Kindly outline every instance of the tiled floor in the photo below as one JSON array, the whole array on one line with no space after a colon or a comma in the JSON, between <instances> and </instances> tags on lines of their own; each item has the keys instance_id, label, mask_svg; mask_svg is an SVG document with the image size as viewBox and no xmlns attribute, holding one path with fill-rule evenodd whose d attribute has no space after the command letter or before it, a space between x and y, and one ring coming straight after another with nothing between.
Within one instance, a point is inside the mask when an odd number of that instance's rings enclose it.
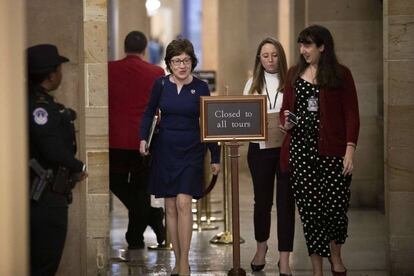
<instances>
[{"instance_id":1,"label":"tiled floor","mask_svg":"<svg viewBox=\"0 0 414 276\"><path fill-rule=\"evenodd\" d=\"M343 257L348 270L348 276L387 276L385 216L381 212L374 210L351 209L349 213L349 238L343 248ZM144 250L125 251L126 246L124 235L127 222L127 214L122 205L115 198L112 216L111 247L111 261L109 275L169 275L173 261L173 251L164 251L144 249ZM213 224L219 226L218 230L205 231L199 232L194 230L190 254L191 275L226 275L232 267L232 245L214 245L209 242L212 237L223 230L223 222ZM241 175L240 180L240 232L245 241L241 246L241 267L245 270L247 275L279 275L277 269L277 255L276 232L274 222L271 231L272 235L269 241L269 251L266 258L267 263L264 272L252 274L250 267L250 262L255 250L252 219L252 190L248 176ZM298 276L311 275L311 266L304 240L301 224L297 214L294 251L291 257L291 265L294 275ZM144 237L147 245L155 244L156 239L152 231L148 227ZM222 187L219 183L213 192L212 200L218 201L222 199ZM212 203L212 210L222 210L223 203ZM324 263L325 275L331 275L328 264ZM129 261L122 260L125 255L129 256ZM275 221L275 210L273 210L273 218ZM214 214L214 216L222 216L222 214Z\"/></svg>"}]
</instances>

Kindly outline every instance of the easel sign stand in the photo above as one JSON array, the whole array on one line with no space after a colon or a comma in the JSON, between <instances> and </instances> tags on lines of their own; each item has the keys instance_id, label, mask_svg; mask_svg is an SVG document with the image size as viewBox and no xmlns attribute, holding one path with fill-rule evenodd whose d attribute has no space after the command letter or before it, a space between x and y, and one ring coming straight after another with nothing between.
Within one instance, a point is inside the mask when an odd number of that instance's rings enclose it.
<instances>
[{"instance_id":1,"label":"easel sign stand","mask_svg":"<svg viewBox=\"0 0 414 276\"><path fill-rule=\"evenodd\" d=\"M250 141L267 140L266 96L253 95L251 96L215 96L201 97L200 106L201 141L208 142L224 141L230 149L231 182L232 188L232 212L233 250L233 267L229 270L228 275L234 276L242 276L246 275L246 271L240 266L240 231L239 208L239 149L240 145L239 141Z\"/></svg>"},{"instance_id":2,"label":"easel sign stand","mask_svg":"<svg viewBox=\"0 0 414 276\"><path fill-rule=\"evenodd\" d=\"M233 267L228 273L228 275L246 275L246 272L240 266L240 231L239 208L239 175L238 158L240 157L239 153L239 149L240 143L235 141L226 143L230 149L231 171L232 198L232 218L233 240Z\"/></svg>"}]
</instances>

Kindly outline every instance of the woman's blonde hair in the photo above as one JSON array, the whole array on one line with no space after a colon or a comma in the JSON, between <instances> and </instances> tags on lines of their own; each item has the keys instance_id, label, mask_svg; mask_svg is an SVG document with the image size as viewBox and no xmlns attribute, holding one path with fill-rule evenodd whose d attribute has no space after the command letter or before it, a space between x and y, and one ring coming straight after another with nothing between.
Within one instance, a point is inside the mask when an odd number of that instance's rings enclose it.
<instances>
[{"instance_id":1,"label":"woman's blonde hair","mask_svg":"<svg viewBox=\"0 0 414 276\"><path fill-rule=\"evenodd\" d=\"M278 74L279 84L278 91L282 91L284 88L284 83L286 78L287 70L287 65L286 56L283 47L280 42L273 38L267 37L261 41L257 49L253 74L253 78L251 87L248 94L254 94L257 90L257 93L261 94L263 89L264 83L264 69L261 62L260 58L260 54L262 47L266 44L270 44L274 45L277 51L278 59Z\"/></svg>"}]
</instances>

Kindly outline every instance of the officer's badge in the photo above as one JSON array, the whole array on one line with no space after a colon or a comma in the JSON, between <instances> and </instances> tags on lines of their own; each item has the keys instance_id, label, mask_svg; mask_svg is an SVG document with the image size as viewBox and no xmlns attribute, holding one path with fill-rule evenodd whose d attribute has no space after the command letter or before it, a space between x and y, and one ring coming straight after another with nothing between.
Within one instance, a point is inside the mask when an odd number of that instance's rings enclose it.
<instances>
[{"instance_id":1,"label":"officer's badge","mask_svg":"<svg viewBox=\"0 0 414 276\"><path fill-rule=\"evenodd\" d=\"M33 115L35 123L39 125L43 125L47 123L48 119L48 115L47 111L43 108L37 108L33 111Z\"/></svg>"}]
</instances>

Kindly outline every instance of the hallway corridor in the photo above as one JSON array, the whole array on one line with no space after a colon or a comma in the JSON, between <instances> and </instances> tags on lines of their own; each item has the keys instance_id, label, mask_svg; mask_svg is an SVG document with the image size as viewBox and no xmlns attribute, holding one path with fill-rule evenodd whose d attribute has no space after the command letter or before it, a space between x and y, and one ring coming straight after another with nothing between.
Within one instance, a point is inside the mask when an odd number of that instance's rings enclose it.
<instances>
[{"instance_id":1,"label":"hallway corridor","mask_svg":"<svg viewBox=\"0 0 414 276\"><path fill-rule=\"evenodd\" d=\"M386 251L387 242L386 237L385 216L377 210L371 210L351 209L349 213L349 237L343 249L344 261L347 267L349 276L388 276L387 270ZM117 276L132 275L169 275L174 260L172 251L160 251L144 249L129 252L129 261L124 261L126 244L124 237L127 221L127 213L119 201L114 198L114 208L112 213L111 230L111 261L109 275ZM252 274L250 267L250 262L254 254L256 245L254 240L252 219L253 213L253 206L252 187L250 183L250 176L241 174L240 179L240 232L245 241L241 246L241 267L245 270L247 275L262 275L275 276L279 275L277 269L277 249L275 221L276 221L275 206L272 211L272 224L271 237L269 241L269 251L266 258L267 263L263 272ZM191 275L227 275L228 270L232 269L232 245L214 245L209 242L214 235L223 231L223 222L213 223L218 226L219 230L204 231L200 232L194 231L191 246L190 255ZM296 222L294 251L291 257L291 267L294 275L299 276L312 275L310 259L308 257L299 216L296 213ZM156 243L155 235L149 227L145 233L145 241L147 246ZM219 182L213 192L212 200L221 200L222 187ZM324 261L325 275L331 275L330 268L326 260ZM212 204L212 210L221 210L222 202ZM214 214L213 215L221 218L222 214Z\"/></svg>"}]
</instances>

